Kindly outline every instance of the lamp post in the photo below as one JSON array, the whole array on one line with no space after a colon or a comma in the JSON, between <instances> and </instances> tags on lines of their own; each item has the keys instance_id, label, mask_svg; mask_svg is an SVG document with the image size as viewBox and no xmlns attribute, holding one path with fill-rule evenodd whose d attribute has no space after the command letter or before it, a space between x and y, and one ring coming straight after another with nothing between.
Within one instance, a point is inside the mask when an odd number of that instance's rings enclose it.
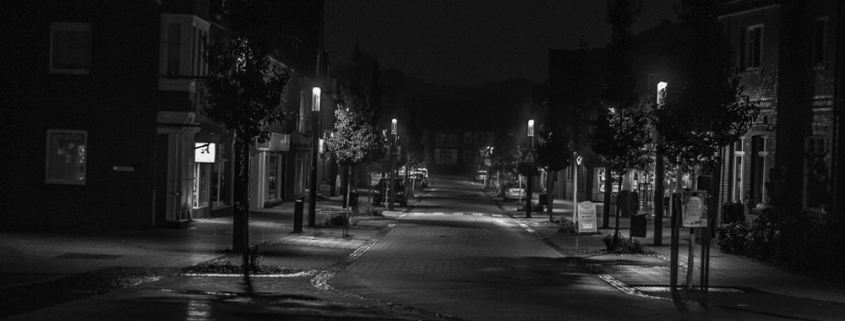
<instances>
[{"instance_id":1,"label":"lamp post","mask_svg":"<svg viewBox=\"0 0 845 321\"><path fill-rule=\"evenodd\" d=\"M526 218L531 218L532 183L533 185L533 163L526 163L527 172L526 199L525 212ZM525 155L529 155L533 152L534 144L534 120L532 119L528 121L528 127L527 136L529 141L527 148L527 154Z\"/></svg>"},{"instance_id":2,"label":"lamp post","mask_svg":"<svg viewBox=\"0 0 845 321\"><path fill-rule=\"evenodd\" d=\"M572 221L575 225L577 231L579 224L578 226L577 220L578 204L577 200L578 186L578 182L579 168L582 162L582 157L575 152L574 154L575 158L575 161L573 173L573 214Z\"/></svg>"},{"instance_id":3,"label":"lamp post","mask_svg":"<svg viewBox=\"0 0 845 321\"><path fill-rule=\"evenodd\" d=\"M391 166L390 170L388 190L389 194L388 197L388 209L392 211L394 208L393 201L394 203L395 187L395 173L396 151L397 120L394 118L391 123L390 153L391 162Z\"/></svg>"},{"instance_id":4,"label":"lamp post","mask_svg":"<svg viewBox=\"0 0 845 321\"><path fill-rule=\"evenodd\" d=\"M318 138L319 128L319 115L320 109L321 89L318 87L314 87L312 91L312 121L311 125L312 129L311 138L312 138L311 149L311 164L309 196L308 227L314 227L316 223L316 208L317 186L318 147L319 142Z\"/></svg>"},{"instance_id":5,"label":"lamp post","mask_svg":"<svg viewBox=\"0 0 845 321\"><path fill-rule=\"evenodd\" d=\"M657 147L655 150L655 173L654 200L655 204L654 208L655 212L654 231L654 245L658 246L662 245L662 236L664 212L663 204L664 192L664 164L662 148L662 137L658 131L654 129L655 142L657 142ZM665 102L665 92L668 84L665 82L659 82L657 86L656 101L658 108L662 108Z\"/></svg>"}]
</instances>

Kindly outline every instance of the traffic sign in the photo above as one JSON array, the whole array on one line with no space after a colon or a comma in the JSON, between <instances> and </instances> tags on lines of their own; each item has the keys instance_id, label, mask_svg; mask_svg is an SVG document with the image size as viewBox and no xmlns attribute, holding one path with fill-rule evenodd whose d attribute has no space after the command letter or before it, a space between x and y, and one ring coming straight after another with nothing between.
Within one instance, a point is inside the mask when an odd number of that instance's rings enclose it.
<instances>
[{"instance_id":1,"label":"traffic sign","mask_svg":"<svg viewBox=\"0 0 845 321\"><path fill-rule=\"evenodd\" d=\"M521 163L528 164L532 164L536 162L537 155L536 157L534 150L527 150L523 152L524 156L523 154L521 158Z\"/></svg>"}]
</instances>

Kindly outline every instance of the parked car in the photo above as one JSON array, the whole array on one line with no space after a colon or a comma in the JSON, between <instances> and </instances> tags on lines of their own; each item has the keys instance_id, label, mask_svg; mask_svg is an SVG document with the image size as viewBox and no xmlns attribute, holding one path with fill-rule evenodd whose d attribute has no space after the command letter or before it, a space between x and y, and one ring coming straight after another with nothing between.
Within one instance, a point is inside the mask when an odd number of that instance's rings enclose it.
<instances>
[{"instance_id":1,"label":"parked car","mask_svg":"<svg viewBox=\"0 0 845 321\"><path fill-rule=\"evenodd\" d=\"M486 177L487 173L487 171L485 170L479 170L476 172L475 179L477 181L484 181Z\"/></svg>"},{"instance_id":2,"label":"parked car","mask_svg":"<svg viewBox=\"0 0 845 321\"><path fill-rule=\"evenodd\" d=\"M385 178L380 179L375 188L375 191L373 199L373 203L377 205L382 205L389 196L390 190L385 187L389 184L389 179ZM394 203L398 203L400 207L401 206L407 206L408 198L405 188L405 184L404 180L400 179L396 179L394 182L395 193L394 196Z\"/></svg>"},{"instance_id":3,"label":"parked car","mask_svg":"<svg viewBox=\"0 0 845 321\"><path fill-rule=\"evenodd\" d=\"M506 182L503 187L503 201L507 201L513 199L520 199L524 197L525 191L524 184L520 184L519 182Z\"/></svg>"}]
</instances>

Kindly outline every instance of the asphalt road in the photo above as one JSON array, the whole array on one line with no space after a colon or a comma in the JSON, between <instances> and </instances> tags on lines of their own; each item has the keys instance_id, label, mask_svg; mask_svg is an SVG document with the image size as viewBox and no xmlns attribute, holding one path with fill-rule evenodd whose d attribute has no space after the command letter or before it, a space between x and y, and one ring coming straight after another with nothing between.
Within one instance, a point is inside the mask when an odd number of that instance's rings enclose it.
<instances>
[{"instance_id":1,"label":"asphalt road","mask_svg":"<svg viewBox=\"0 0 845 321\"><path fill-rule=\"evenodd\" d=\"M417 199L400 219L398 224L372 248L329 282L335 289L369 298L447 315L457 319L476 320L639 320L644 319L685 320L766 320L772 317L725 309L712 309L696 304L641 297L624 293L590 272L578 259L566 257L521 227L515 219L507 217L495 200L486 196L477 184L465 181L440 179L431 181L432 189L417 195ZM511 202L504 207L514 207Z\"/></svg>"}]
</instances>

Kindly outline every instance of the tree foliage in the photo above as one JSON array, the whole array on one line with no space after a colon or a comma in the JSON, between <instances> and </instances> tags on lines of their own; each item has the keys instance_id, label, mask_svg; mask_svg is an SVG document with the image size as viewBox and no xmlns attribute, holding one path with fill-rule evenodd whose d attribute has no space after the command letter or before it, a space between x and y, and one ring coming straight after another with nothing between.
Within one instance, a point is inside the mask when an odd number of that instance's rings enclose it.
<instances>
[{"instance_id":1,"label":"tree foliage","mask_svg":"<svg viewBox=\"0 0 845 321\"><path fill-rule=\"evenodd\" d=\"M341 94L345 108L340 108L335 112L336 120L334 127L336 133L327 140L328 151L335 155L339 163L346 165L353 165L373 162L384 157L386 153L386 137L370 123L371 116L367 111L367 100L352 93L344 90Z\"/></svg>"},{"instance_id":2,"label":"tree foliage","mask_svg":"<svg viewBox=\"0 0 845 321\"><path fill-rule=\"evenodd\" d=\"M290 75L289 71L270 57L271 48L240 35L234 35L231 39L219 42L209 48L207 58L209 63L210 77L205 81L206 89L203 99L206 105L203 111L212 121L238 133L238 138L249 144L266 141L270 135L269 125L282 121L286 116L282 103L282 95Z\"/></svg>"},{"instance_id":3,"label":"tree foliage","mask_svg":"<svg viewBox=\"0 0 845 321\"><path fill-rule=\"evenodd\" d=\"M682 36L668 45L667 63L671 66L672 76L668 85L663 106L655 106L654 113L657 129L665 140L664 149L669 161L689 166L700 165L711 167L717 165L719 149L735 141L745 134L758 116L759 106L743 93L744 87L740 85L740 78L729 41L716 17L717 4L710 1L695 0L689 3L688 10L682 13L680 25Z\"/></svg>"},{"instance_id":4,"label":"tree foliage","mask_svg":"<svg viewBox=\"0 0 845 321\"><path fill-rule=\"evenodd\" d=\"M607 108L604 113L600 112L593 121L594 130L591 136L591 147L612 170L624 174L630 168L643 169L651 162L650 153L652 149L652 139L648 115L640 108Z\"/></svg>"},{"instance_id":5,"label":"tree foliage","mask_svg":"<svg viewBox=\"0 0 845 321\"><path fill-rule=\"evenodd\" d=\"M537 162L540 167L545 168L550 171L559 171L568 167L575 151L574 146L572 127L567 120L572 119L560 109L554 109L550 108L546 115L544 123L541 130L538 130L538 135L539 141L537 145L537 150L538 158Z\"/></svg>"}]
</instances>

